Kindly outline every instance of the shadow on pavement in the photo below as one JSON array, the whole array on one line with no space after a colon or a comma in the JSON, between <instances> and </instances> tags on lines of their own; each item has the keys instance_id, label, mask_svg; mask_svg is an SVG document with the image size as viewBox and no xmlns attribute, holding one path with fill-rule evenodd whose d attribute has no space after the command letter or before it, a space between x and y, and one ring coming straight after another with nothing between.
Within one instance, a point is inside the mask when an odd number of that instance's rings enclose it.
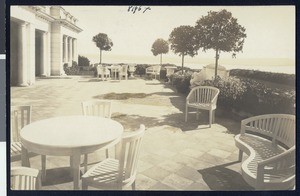
<instances>
[{"instance_id":1,"label":"shadow on pavement","mask_svg":"<svg viewBox=\"0 0 300 196\"><path fill-rule=\"evenodd\" d=\"M210 190L216 191L220 191L220 190L224 191L237 190L254 190L253 188L246 183L240 173L237 172L227 168L226 167L240 162L236 161L212 167L200 170L198 170L206 184L209 186Z\"/></svg>"},{"instance_id":2,"label":"shadow on pavement","mask_svg":"<svg viewBox=\"0 0 300 196\"><path fill-rule=\"evenodd\" d=\"M70 167L62 167L58 168L48 169L46 171L46 178L44 182L42 182L42 186L46 186L57 185L65 183L68 183L73 181L73 177L71 176L71 172Z\"/></svg>"}]
</instances>

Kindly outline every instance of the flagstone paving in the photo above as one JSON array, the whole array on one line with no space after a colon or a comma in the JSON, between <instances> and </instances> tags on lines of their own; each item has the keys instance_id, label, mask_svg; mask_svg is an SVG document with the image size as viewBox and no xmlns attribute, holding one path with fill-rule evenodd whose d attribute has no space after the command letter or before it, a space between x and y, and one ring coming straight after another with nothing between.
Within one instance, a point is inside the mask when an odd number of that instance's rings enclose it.
<instances>
[{"instance_id":1,"label":"flagstone paving","mask_svg":"<svg viewBox=\"0 0 300 196\"><path fill-rule=\"evenodd\" d=\"M125 100L113 100L112 118L122 124L127 132L137 129L141 123L147 126L141 149L136 184L136 190L196 190L200 191L213 190L253 190L246 183L240 174L240 164L237 160L238 156L238 150L234 144L234 135L239 132L240 122L228 118L225 111L216 110L216 123L209 128L208 123L208 116L207 112L202 112L197 122L195 115L189 114L189 121L184 123L185 96L174 91L172 87L157 80L132 79L119 81L101 81L88 76L73 76L68 78L60 79L56 78L50 79L37 78L35 85L28 87L11 87L11 105L32 105L32 122L50 117L81 114L81 102L86 100L97 99L107 93L144 93L148 95L143 98L132 98ZM69 157L63 157L47 156L47 178L42 187L45 190L72 190L73 186L69 170ZM99 150L89 156L90 165L103 159L105 154L103 150ZM30 159L32 167L40 169L40 156L35 156ZM20 161L14 161L11 166L20 165Z\"/></svg>"}]
</instances>

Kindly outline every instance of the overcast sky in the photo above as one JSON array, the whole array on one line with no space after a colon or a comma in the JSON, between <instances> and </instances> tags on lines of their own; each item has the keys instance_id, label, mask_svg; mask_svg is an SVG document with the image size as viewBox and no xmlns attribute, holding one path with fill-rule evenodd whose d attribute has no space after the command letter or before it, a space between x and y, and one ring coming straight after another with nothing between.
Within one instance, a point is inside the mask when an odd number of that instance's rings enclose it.
<instances>
[{"instance_id":1,"label":"overcast sky","mask_svg":"<svg viewBox=\"0 0 300 196\"><path fill-rule=\"evenodd\" d=\"M218 11L222 9L226 9L232 13L233 17L238 18L238 23L246 28L247 37L244 44L243 53L238 53L236 58L284 58L295 59L295 6L150 6L150 10L143 11L149 6L142 6L142 10L134 14L128 11L128 6L62 6L69 12L79 20L78 26L83 29L78 38L78 48L79 54L98 54L99 50L92 41L93 36L99 33L106 33L112 40L114 45L110 53L114 55L152 55L151 51L151 47L154 41L158 38L168 39L171 32L174 28L183 25L190 25L194 26L197 20L202 16L206 15L209 10ZM209 51L205 53L200 51L198 56L206 58L210 58L215 55L213 51ZM231 57L231 53L229 54L222 53L222 58ZM174 55L170 51L168 55Z\"/></svg>"}]
</instances>

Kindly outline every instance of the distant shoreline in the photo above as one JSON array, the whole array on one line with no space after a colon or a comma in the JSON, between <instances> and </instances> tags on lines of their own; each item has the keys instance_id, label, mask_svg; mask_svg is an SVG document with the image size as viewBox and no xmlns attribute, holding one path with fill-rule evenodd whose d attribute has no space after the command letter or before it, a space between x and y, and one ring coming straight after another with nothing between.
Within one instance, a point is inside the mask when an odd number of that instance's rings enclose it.
<instances>
[{"instance_id":1,"label":"distant shoreline","mask_svg":"<svg viewBox=\"0 0 300 196\"><path fill-rule=\"evenodd\" d=\"M291 59L287 59L279 58L275 59L267 58L248 58L250 59L236 57L236 59L222 58L219 59L219 64L225 67L229 70L234 69L242 69L264 71L269 72L280 73L295 74L295 60ZM159 57L155 56L123 55L113 55L108 52L102 56L103 63L114 64L122 63L147 64L159 64ZM184 67L187 67L193 69L201 69L205 66L209 64L214 64L214 58L202 58L198 56L193 58L188 56L185 59ZM181 58L178 56L164 55L162 64L173 64L177 66L181 66ZM99 54L89 54L85 55L81 55L86 57L93 63L99 62Z\"/></svg>"}]
</instances>

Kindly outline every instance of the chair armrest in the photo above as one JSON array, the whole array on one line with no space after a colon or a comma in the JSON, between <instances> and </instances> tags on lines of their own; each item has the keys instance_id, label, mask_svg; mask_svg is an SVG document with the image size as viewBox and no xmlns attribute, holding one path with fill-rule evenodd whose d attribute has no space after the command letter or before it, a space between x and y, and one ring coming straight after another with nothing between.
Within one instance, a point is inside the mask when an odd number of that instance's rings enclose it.
<instances>
[{"instance_id":1,"label":"chair armrest","mask_svg":"<svg viewBox=\"0 0 300 196\"><path fill-rule=\"evenodd\" d=\"M251 123L249 122L253 122L259 119L257 116L252 117L248 118L247 118L241 121L241 132L239 133L244 134L246 129L246 124Z\"/></svg>"},{"instance_id":2,"label":"chair armrest","mask_svg":"<svg viewBox=\"0 0 300 196\"><path fill-rule=\"evenodd\" d=\"M257 164L257 181L256 179L257 186L263 184L264 180L264 176L270 174L274 173L274 171L272 170L279 171L286 170L290 168L292 166L289 164L284 164L284 162L289 160L291 158L290 156L292 155L292 159L290 160L290 164L292 161L295 165L295 146L285 152L276 156L270 158L259 162ZM270 167L268 168L264 168L269 165ZM270 165L273 164L272 166Z\"/></svg>"},{"instance_id":3,"label":"chair armrest","mask_svg":"<svg viewBox=\"0 0 300 196\"><path fill-rule=\"evenodd\" d=\"M192 89L186 98L186 103L188 103L190 98L192 95L194 91L194 89Z\"/></svg>"},{"instance_id":4,"label":"chair armrest","mask_svg":"<svg viewBox=\"0 0 300 196\"><path fill-rule=\"evenodd\" d=\"M217 93L211 101L211 104L216 104L218 96L218 95Z\"/></svg>"}]
</instances>

